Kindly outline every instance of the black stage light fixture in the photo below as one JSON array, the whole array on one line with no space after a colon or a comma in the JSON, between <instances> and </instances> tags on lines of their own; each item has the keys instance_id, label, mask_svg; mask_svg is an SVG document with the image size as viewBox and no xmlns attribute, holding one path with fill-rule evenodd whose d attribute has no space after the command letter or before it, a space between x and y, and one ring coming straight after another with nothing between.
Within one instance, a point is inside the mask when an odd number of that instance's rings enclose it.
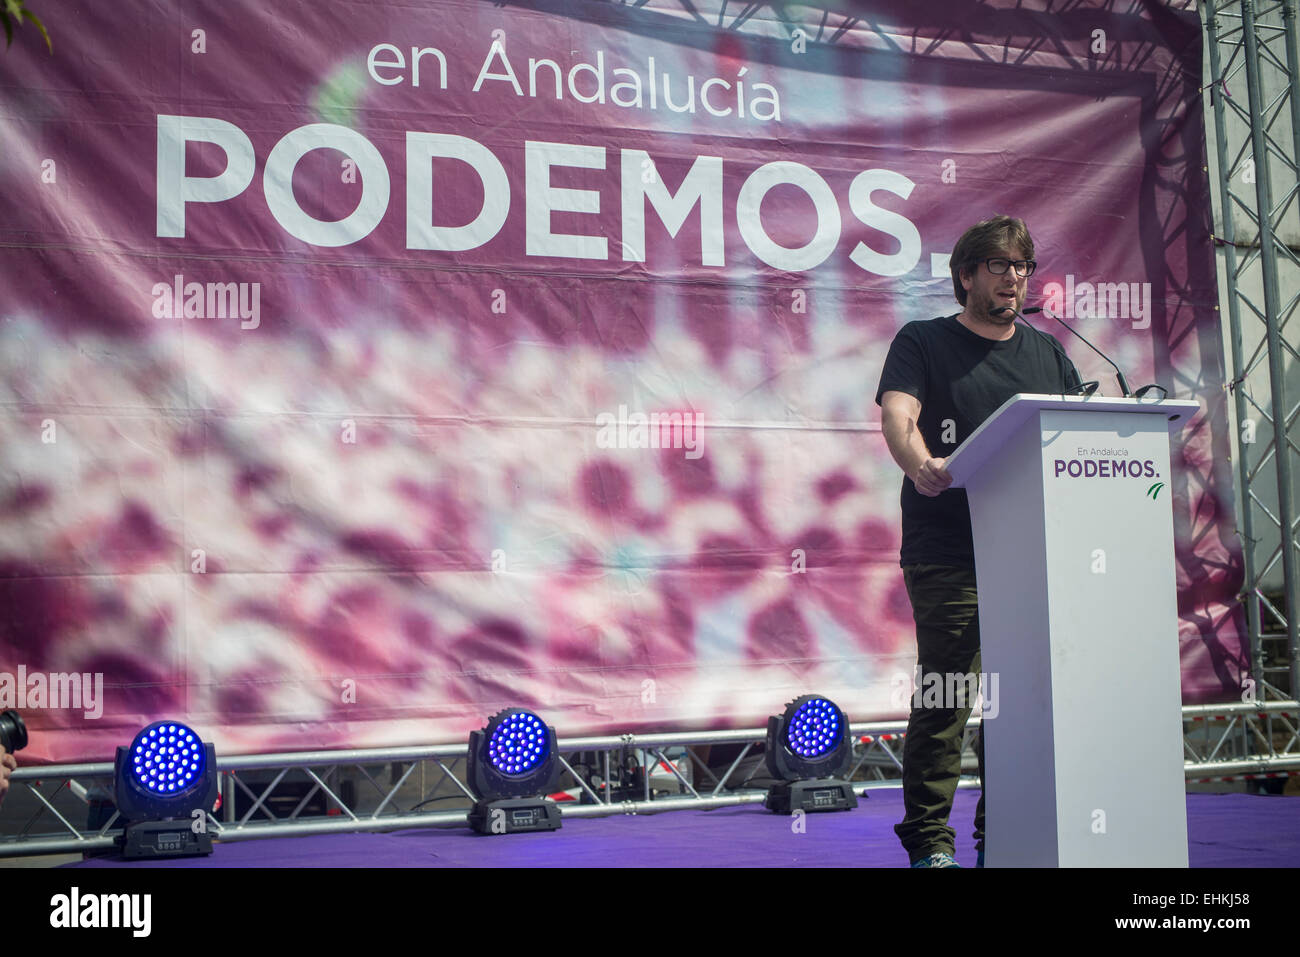
<instances>
[{"instance_id":1,"label":"black stage light fixture","mask_svg":"<svg viewBox=\"0 0 1300 957\"><path fill-rule=\"evenodd\" d=\"M120 842L124 859L211 855L213 841L208 831L206 815L216 801L218 786L214 745L204 744L191 729L175 721L158 721L138 732L130 747L119 747L116 751L114 793L117 809L127 823Z\"/></svg>"},{"instance_id":2,"label":"black stage light fixture","mask_svg":"<svg viewBox=\"0 0 1300 957\"><path fill-rule=\"evenodd\" d=\"M0 744L6 752L12 754L26 747L28 742L27 730L19 712L12 709L0 713Z\"/></svg>"},{"instance_id":3,"label":"black stage light fixture","mask_svg":"<svg viewBox=\"0 0 1300 957\"><path fill-rule=\"evenodd\" d=\"M542 796L554 789L559 773L556 734L537 715L525 709L508 708L491 717L483 729L470 732L468 749L468 783L477 800L469 814L469 824L478 833L491 834L557 830L561 825L560 811L556 803Z\"/></svg>"},{"instance_id":4,"label":"black stage light fixture","mask_svg":"<svg viewBox=\"0 0 1300 957\"><path fill-rule=\"evenodd\" d=\"M769 789L764 806L777 813L847 810L857 806L857 798L849 782L838 777L847 769L853 755L847 717L834 703L819 695L804 695L790 702L782 715L769 717L766 739L766 762L770 775L779 781Z\"/></svg>"}]
</instances>

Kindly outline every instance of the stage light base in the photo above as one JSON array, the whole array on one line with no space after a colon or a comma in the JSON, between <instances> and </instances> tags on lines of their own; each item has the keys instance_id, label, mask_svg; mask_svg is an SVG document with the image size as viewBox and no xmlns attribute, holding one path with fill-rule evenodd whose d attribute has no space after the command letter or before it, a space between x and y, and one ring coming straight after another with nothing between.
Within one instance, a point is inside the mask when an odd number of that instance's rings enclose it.
<instances>
[{"instance_id":1,"label":"stage light base","mask_svg":"<svg viewBox=\"0 0 1300 957\"><path fill-rule=\"evenodd\" d=\"M152 859L211 855L213 851L212 836L208 832L195 833L191 830L190 822L184 819L173 821L150 821L128 824L121 839L123 860Z\"/></svg>"},{"instance_id":2,"label":"stage light base","mask_svg":"<svg viewBox=\"0 0 1300 957\"><path fill-rule=\"evenodd\" d=\"M535 798L477 801L468 816L470 826L480 834L501 834L558 830L561 826L561 812L556 803L548 799Z\"/></svg>"},{"instance_id":3,"label":"stage light base","mask_svg":"<svg viewBox=\"0 0 1300 957\"><path fill-rule=\"evenodd\" d=\"M832 778L777 783L771 787L764 802L764 806L775 813L790 814L797 810L812 812L847 810L858 807L858 800L849 781Z\"/></svg>"}]
</instances>

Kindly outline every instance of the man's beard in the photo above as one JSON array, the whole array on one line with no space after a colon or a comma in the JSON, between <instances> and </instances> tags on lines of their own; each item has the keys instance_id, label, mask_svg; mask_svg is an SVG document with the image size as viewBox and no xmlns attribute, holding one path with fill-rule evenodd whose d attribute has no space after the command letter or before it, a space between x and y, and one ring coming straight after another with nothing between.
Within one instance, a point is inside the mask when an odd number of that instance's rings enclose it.
<instances>
[{"instance_id":1,"label":"man's beard","mask_svg":"<svg viewBox=\"0 0 1300 957\"><path fill-rule=\"evenodd\" d=\"M989 322L1002 325L1008 325L1012 324L1023 303L1019 296L1015 297L1011 303L1003 304L1001 300L982 293L974 293L973 313ZM999 309L1004 311L994 312Z\"/></svg>"}]
</instances>

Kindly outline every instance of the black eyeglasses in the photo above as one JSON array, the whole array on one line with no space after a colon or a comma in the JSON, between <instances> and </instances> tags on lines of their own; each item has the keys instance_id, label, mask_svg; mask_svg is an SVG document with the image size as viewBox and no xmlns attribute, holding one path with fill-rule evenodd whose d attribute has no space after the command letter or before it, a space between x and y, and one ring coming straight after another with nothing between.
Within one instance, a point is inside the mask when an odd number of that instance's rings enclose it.
<instances>
[{"instance_id":1,"label":"black eyeglasses","mask_svg":"<svg viewBox=\"0 0 1300 957\"><path fill-rule=\"evenodd\" d=\"M994 275L1001 275L1006 273L1008 269L1014 267L1016 276L1022 278L1030 276L1034 273L1037 264L1035 260L1012 260L1005 258L989 258L979 261L986 265L990 273Z\"/></svg>"}]
</instances>

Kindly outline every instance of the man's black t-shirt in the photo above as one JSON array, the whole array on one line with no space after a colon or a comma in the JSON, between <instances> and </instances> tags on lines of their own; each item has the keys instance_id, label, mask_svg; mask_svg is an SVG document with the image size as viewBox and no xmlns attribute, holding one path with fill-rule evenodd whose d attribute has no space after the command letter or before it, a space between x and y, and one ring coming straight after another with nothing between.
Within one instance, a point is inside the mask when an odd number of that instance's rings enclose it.
<instances>
[{"instance_id":1,"label":"man's black t-shirt","mask_svg":"<svg viewBox=\"0 0 1300 957\"><path fill-rule=\"evenodd\" d=\"M898 333L889 348L876 397L877 405L888 390L910 394L920 400L919 430L932 456L946 458L1010 397L1019 393L1061 393L1079 386L1080 376L1053 336L1017 326L1014 335L1006 341L989 340L964 327L954 316L907 323ZM974 553L967 494L964 489L948 489L933 498L921 495L910 478L903 478L901 565L920 563L974 567Z\"/></svg>"}]
</instances>

